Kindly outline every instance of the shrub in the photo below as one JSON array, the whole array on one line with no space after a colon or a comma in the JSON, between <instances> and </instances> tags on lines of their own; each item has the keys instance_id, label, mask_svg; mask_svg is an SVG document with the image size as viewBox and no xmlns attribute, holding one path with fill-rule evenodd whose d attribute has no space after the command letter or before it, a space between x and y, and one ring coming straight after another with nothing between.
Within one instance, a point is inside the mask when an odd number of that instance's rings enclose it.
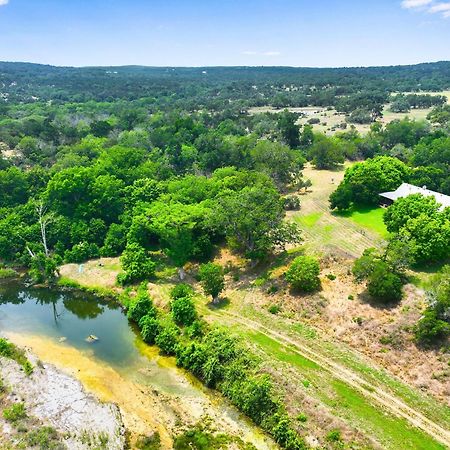
<instances>
[{"instance_id":1,"label":"shrub","mask_svg":"<svg viewBox=\"0 0 450 450\"><path fill-rule=\"evenodd\" d=\"M122 255L121 260L122 266L126 274L119 274L117 281L122 285L141 280L151 278L155 274L156 264L150 259L146 250L138 244L134 243L128 244Z\"/></svg>"},{"instance_id":2,"label":"shrub","mask_svg":"<svg viewBox=\"0 0 450 450\"><path fill-rule=\"evenodd\" d=\"M386 262L378 261L373 271L369 276L367 286L369 294L374 298L384 303L395 302L400 301L402 297L402 288L403 284L401 279L397 274L392 272L392 270Z\"/></svg>"},{"instance_id":3,"label":"shrub","mask_svg":"<svg viewBox=\"0 0 450 450\"><path fill-rule=\"evenodd\" d=\"M52 427L44 426L44 427L30 431L26 436L26 442L29 447L34 447L42 449L55 449L59 448L58 443L58 434L56 430Z\"/></svg>"},{"instance_id":4,"label":"shrub","mask_svg":"<svg viewBox=\"0 0 450 450\"><path fill-rule=\"evenodd\" d=\"M141 330L141 334L142 338L146 343L151 345L155 344L156 338L160 331L160 326L158 320L152 315L146 315L141 318L139 322L139 326Z\"/></svg>"},{"instance_id":5,"label":"shrub","mask_svg":"<svg viewBox=\"0 0 450 450\"><path fill-rule=\"evenodd\" d=\"M174 300L185 297L191 297L194 295L194 291L193 287L189 285L184 283L180 283L173 287L170 292L170 297Z\"/></svg>"},{"instance_id":6,"label":"shrub","mask_svg":"<svg viewBox=\"0 0 450 450\"><path fill-rule=\"evenodd\" d=\"M67 262L72 263L81 263L90 259L97 258L100 256L100 249L96 244L92 243L85 242L81 242L74 245L71 250L66 250L64 254L64 258Z\"/></svg>"},{"instance_id":7,"label":"shrub","mask_svg":"<svg viewBox=\"0 0 450 450\"><path fill-rule=\"evenodd\" d=\"M12 278L18 275L18 274L14 269L8 268L0 267L0 279Z\"/></svg>"},{"instance_id":8,"label":"shrub","mask_svg":"<svg viewBox=\"0 0 450 450\"><path fill-rule=\"evenodd\" d=\"M177 325L184 326L188 326L192 324L197 318L197 313L193 301L188 297L182 297L176 299L171 302L171 309L172 317L174 321Z\"/></svg>"},{"instance_id":9,"label":"shrub","mask_svg":"<svg viewBox=\"0 0 450 450\"><path fill-rule=\"evenodd\" d=\"M418 342L422 344L430 344L444 339L450 335L450 325L447 321L441 320L435 310L430 309L430 310L425 311L423 317L419 321L415 327L414 331L415 337Z\"/></svg>"},{"instance_id":10,"label":"shrub","mask_svg":"<svg viewBox=\"0 0 450 450\"><path fill-rule=\"evenodd\" d=\"M326 440L329 442L341 442L342 440L341 436L341 432L338 430L331 430L326 436Z\"/></svg>"},{"instance_id":11,"label":"shrub","mask_svg":"<svg viewBox=\"0 0 450 450\"><path fill-rule=\"evenodd\" d=\"M139 292L136 297L132 302L128 310L127 317L135 323L139 323L142 318L146 316L156 317L156 310L151 299L146 292Z\"/></svg>"},{"instance_id":12,"label":"shrub","mask_svg":"<svg viewBox=\"0 0 450 450\"><path fill-rule=\"evenodd\" d=\"M186 330L188 337L192 339L201 338L205 333L205 327L206 329L205 322L204 322L200 320L195 320Z\"/></svg>"},{"instance_id":13,"label":"shrub","mask_svg":"<svg viewBox=\"0 0 450 450\"><path fill-rule=\"evenodd\" d=\"M286 274L286 279L294 289L306 292L312 292L320 288L320 282L319 278L320 268L318 260L315 258L307 256L299 256L293 261Z\"/></svg>"},{"instance_id":14,"label":"shrub","mask_svg":"<svg viewBox=\"0 0 450 450\"><path fill-rule=\"evenodd\" d=\"M284 196L283 203L284 209L288 211L295 211L300 210L301 206L301 202L298 196L293 195L289 195L285 197Z\"/></svg>"},{"instance_id":15,"label":"shrub","mask_svg":"<svg viewBox=\"0 0 450 450\"><path fill-rule=\"evenodd\" d=\"M0 356L11 359L15 361L20 365L21 365L25 373L29 376L33 371L33 367L30 362L27 358L24 351L18 348L13 344L4 338L0 338Z\"/></svg>"},{"instance_id":16,"label":"shrub","mask_svg":"<svg viewBox=\"0 0 450 450\"><path fill-rule=\"evenodd\" d=\"M24 403L15 403L10 407L3 410L3 416L7 421L12 422L16 422L26 417L26 412Z\"/></svg>"},{"instance_id":17,"label":"shrub","mask_svg":"<svg viewBox=\"0 0 450 450\"><path fill-rule=\"evenodd\" d=\"M279 313L281 309L279 305L271 305L268 309L268 311L272 314L277 314Z\"/></svg>"},{"instance_id":18,"label":"shrub","mask_svg":"<svg viewBox=\"0 0 450 450\"><path fill-rule=\"evenodd\" d=\"M174 325L170 324L163 324L159 333L156 337L155 340L156 345L158 346L163 354L170 355L175 355L175 351L178 343L178 337L179 331Z\"/></svg>"}]
</instances>

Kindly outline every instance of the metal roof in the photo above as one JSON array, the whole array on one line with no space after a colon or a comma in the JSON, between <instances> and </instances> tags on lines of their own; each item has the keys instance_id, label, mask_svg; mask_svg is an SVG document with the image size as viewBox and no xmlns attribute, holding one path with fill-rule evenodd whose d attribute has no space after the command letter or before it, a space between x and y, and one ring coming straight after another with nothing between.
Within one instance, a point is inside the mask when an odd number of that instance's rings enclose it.
<instances>
[{"instance_id":1,"label":"metal roof","mask_svg":"<svg viewBox=\"0 0 450 450\"><path fill-rule=\"evenodd\" d=\"M449 196L436 192L426 189L426 187L420 187L406 183L403 183L396 191L380 193L380 196L394 201L399 198L406 197L413 194L421 194L424 196L433 196L436 200L440 204L444 207L450 207L450 196Z\"/></svg>"}]
</instances>

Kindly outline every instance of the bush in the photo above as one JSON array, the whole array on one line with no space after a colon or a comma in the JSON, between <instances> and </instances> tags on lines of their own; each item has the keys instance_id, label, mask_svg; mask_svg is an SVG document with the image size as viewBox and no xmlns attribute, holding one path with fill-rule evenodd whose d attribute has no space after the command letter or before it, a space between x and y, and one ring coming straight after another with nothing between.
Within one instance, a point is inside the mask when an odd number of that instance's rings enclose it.
<instances>
[{"instance_id":1,"label":"bush","mask_svg":"<svg viewBox=\"0 0 450 450\"><path fill-rule=\"evenodd\" d=\"M431 284L427 294L429 298L429 304L422 317L417 324L414 331L416 340L422 344L434 344L446 339L450 336L450 266L449 265L442 267L442 270L431 279Z\"/></svg>"},{"instance_id":2,"label":"bush","mask_svg":"<svg viewBox=\"0 0 450 450\"><path fill-rule=\"evenodd\" d=\"M422 344L431 344L443 340L449 336L450 336L450 325L447 321L441 320L435 310L430 309L424 312L424 314L417 324L414 330L415 337L418 342Z\"/></svg>"},{"instance_id":3,"label":"bush","mask_svg":"<svg viewBox=\"0 0 450 450\"><path fill-rule=\"evenodd\" d=\"M373 271L369 276L367 286L369 294L374 298L384 303L395 302L400 301L402 297L402 288L403 284L401 279L397 274L392 272L392 270L386 262L378 261Z\"/></svg>"},{"instance_id":4,"label":"bush","mask_svg":"<svg viewBox=\"0 0 450 450\"><path fill-rule=\"evenodd\" d=\"M156 264L150 259L146 250L137 243L128 244L122 255L121 260L122 266L126 274L119 274L117 281L121 284L127 284L145 279L151 278L155 274Z\"/></svg>"},{"instance_id":5,"label":"bush","mask_svg":"<svg viewBox=\"0 0 450 450\"><path fill-rule=\"evenodd\" d=\"M172 317L174 321L177 325L184 326L188 326L192 324L197 318L197 313L193 301L188 297L182 297L176 299L171 302L171 309Z\"/></svg>"},{"instance_id":6,"label":"bush","mask_svg":"<svg viewBox=\"0 0 450 450\"><path fill-rule=\"evenodd\" d=\"M155 344L156 337L157 337L160 331L160 326L158 320L152 315L145 315L140 319L139 323L139 327L141 330L141 337L147 344L151 345Z\"/></svg>"},{"instance_id":7,"label":"bush","mask_svg":"<svg viewBox=\"0 0 450 450\"><path fill-rule=\"evenodd\" d=\"M289 195L285 197L284 196L283 203L284 209L288 211L295 211L300 210L301 206L301 202L299 197L295 195Z\"/></svg>"},{"instance_id":8,"label":"bush","mask_svg":"<svg viewBox=\"0 0 450 450\"><path fill-rule=\"evenodd\" d=\"M12 278L18 275L18 274L14 269L8 268L0 267L0 279Z\"/></svg>"},{"instance_id":9,"label":"bush","mask_svg":"<svg viewBox=\"0 0 450 450\"><path fill-rule=\"evenodd\" d=\"M86 261L90 259L97 258L100 256L100 249L95 243L82 242L74 245L71 250L66 250L64 254L64 258L66 262L73 263L81 263Z\"/></svg>"},{"instance_id":10,"label":"bush","mask_svg":"<svg viewBox=\"0 0 450 450\"><path fill-rule=\"evenodd\" d=\"M9 408L4 409L3 412L3 416L7 421L12 422L16 422L26 417L26 412L24 403L15 403Z\"/></svg>"},{"instance_id":11,"label":"bush","mask_svg":"<svg viewBox=\"0 0 450 450\"><path fill-rule=\"evenodd\" d=\"M318 260L315 258L307 256L299 256L293 261L286 274L286 279L294 289L306 292L312 292L318 290L320 287L319 272L320 274L320 266Z\"/></svg>"},{"instance_id":12,"label":"bush","mask_svg":"<svg viewBox=\"0 0 450 450\"><path fill-rule=\"evenodd\" d=\"M191 297L193 296L195 291L194 291L193 287L189 285L184 283L180 283L173 287L170 292L170 297L174 300L185 297Z\"/></svg>"},{"instance_id":13,"label":"bush","mask_svg":"<svg viewBox=\"0 0 450 450\"><path fill-rule=\"evenodd\" d=\"M186 331L189 338L194 339L200 338L204 336L205 333L206 323L200 320L196 320L188 327L187 327Z\"/></svg>"},{"instance_id":14,"label":"bush","mask_svg":"<svg viewBox=\"0 0 450 450\"><path fill-rule=\"evenodd\" d=\"M27 358L24 351L18 348L13 344L4 338L0 338L0 356L11 359L15 361L20 365L21 365L25 373L29 376L33 371L33 367L30 362Z\"/></svg>"},{"instance_id":15,"label":"bush","mask_svg":"<svg viewBox=\"0 0 450 450\"><path fill-rule=\"evenodd\" d=\"M268 309L268 311L272 314L277 314L279 313L281 309L279 305L271 305Z\"/></svg>"},{"instance_id":16,"label":"bush","mask_svg":"<svg viewBox=\"0 0 450 450\"><path fill-rule=\"evenodd\" d=\"M129 319L138 324L144 316L156 317L156 310L151 299L146 292L139 292L134 300L133 299L129 308L127 315Z\"/></svg>"},{"instance_id":17,"label":"bush","mask_svg":"<svg viewBox=\"0 0 450 450\"><path fill-rule=\"evenodd\" d=\"M44 426L44 427L30 431L26 436L26 441L29 447L35 448L46 449L55 449L59 448L58 444L59 438L57 431L52 427Z\"/></svg>"},{"instance_id":18,"label":"bush","mask_svg":"<svg viewBox=\"0 0 450 450\"><path fill-rule=\"evenodd\" d=\"M174 325L170 324L161 325L161 329L158 335L156 336L155 341L156 345L160 348L161 352L166 355L175 355L178 342L178 337L179 331Z\"/></svg>"}]
</instances>

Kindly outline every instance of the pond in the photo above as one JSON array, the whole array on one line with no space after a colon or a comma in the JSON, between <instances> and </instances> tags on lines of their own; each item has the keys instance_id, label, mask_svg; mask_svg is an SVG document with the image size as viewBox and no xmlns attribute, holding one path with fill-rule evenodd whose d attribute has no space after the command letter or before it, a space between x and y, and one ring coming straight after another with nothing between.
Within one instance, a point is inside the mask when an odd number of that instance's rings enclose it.
<instances>
[{"instance_id":1,"label":"pond","mask_svg":"<svg viewBox=\"0 0 450 450\"><path fill-rule=\"evenodd\" d=\"M220 431L236 435L262 449L277 448L270 440L217 393L207 389L186 372L176 367L173 359L160 356L156 348L148 346L141 340L138 332L128 321L119 304L81 291L62 291L45 288L30 287L16 281L1 281L0 286L0 334L5 335L19 345L27 346L42 360L70 370L88 389L96 394L103 400L117 403L121 409L126 427L137 434L145 434L157 430L162 434L162 441L170 446L170 438L177 429L179 422L194 424L204 420L206 415L215 423L220 423ZM96 336L93 342L88 336Z\"/></svg>"}]
</instances>

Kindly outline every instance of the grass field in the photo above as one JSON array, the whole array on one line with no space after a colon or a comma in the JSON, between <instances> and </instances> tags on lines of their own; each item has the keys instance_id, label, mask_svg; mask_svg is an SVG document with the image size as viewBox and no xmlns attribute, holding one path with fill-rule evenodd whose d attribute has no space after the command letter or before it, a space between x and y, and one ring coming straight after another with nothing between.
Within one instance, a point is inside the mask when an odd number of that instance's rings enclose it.
<instances>
[{"instance_id":1,"label":"grass field","mask_svg":"<svg viewBox=\"0 0 450 450\"><path fill-rule=\"evenodd\" d=\"M383 221L384 209L380 207L360 207L349 212L341 213L333 213L335 215L348 218L357 224L380 235L382 238L387 238L389 234Z\"/></svg>"},{"instance_id":2,"label":"grass field","mask_svg":"<svg viewBox=\"0 0 450 450\"><path fill-rule=\"evenodd\" d=\"M303 232L306 247L317 253L337 252L352 257L359 257L366 248L377 246L388 236L382 218L384 210L380 208L360 208L346 214L333 213L329 208L329 196L338 186L344 175L344 169L340 171L316 170L308 165L303 172L305 178L312 180L312 186L309 192L301 197L301 210L296 212L289 212L288 217L299 225Z\"/></svg>"}]
</instances>

